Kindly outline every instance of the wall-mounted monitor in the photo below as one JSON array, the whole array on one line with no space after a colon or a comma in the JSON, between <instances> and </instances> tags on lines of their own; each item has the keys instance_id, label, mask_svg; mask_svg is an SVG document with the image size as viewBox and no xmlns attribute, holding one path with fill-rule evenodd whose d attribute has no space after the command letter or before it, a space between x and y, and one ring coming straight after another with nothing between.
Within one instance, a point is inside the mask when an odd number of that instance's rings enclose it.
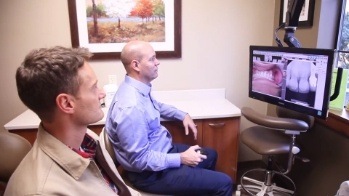
<instances>
[{"instance_id":1,"label":"wall-mounted monitor","mask_svg":"<svg viewBox=\"0 0 349 196\"><path fill-rule=\"evenodd\" d=\"M272 104L317 117L325 119L328 113L329 100L330 96L331 80L332 70L333 66L334 50L326 49L295 48L287 47L258 46L250 46L249 87L249 97Z\"/></svg>"}]
</instances>

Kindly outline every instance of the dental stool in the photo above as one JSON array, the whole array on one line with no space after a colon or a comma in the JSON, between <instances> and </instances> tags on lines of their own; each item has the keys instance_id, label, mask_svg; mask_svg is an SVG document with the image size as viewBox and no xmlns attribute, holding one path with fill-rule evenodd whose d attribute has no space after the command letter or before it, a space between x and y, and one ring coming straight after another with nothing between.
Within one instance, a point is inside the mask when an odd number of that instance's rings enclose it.
<instances>
[{"instance_id":1,"label":"dental stool","mask_svg":"<svg viewBox=\"0 0 349 196\"><path fill-rule=\"evenodd\" d=\"M314 123L314 118L310 116L279 107L278 106L276 112L278 117L274 117L261 114L248 107L241 108L241 111L243 116L248 120L252 122L256 125L242 131L240 138L245 145L255 152L267 158L267 165L265 169L258 168L246 171L241 177L240 184L237 191L242 190L251 195L263 196L266 195L294 195L296 190L294 182L287 175L290 171L297 153L301 151L296 145L296 136L303 132L306 132ZM278 166L275 161L276 155L288 155L287 164L287 168Z\"/></svg>"}]
</instances>

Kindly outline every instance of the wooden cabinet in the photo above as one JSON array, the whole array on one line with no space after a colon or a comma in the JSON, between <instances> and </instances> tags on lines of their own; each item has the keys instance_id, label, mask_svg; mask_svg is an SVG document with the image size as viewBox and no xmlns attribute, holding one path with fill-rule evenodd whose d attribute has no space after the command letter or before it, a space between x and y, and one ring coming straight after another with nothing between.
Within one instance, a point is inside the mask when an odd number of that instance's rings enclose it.
<instances>
[{"instance_id":1,"label":"wooden cabinet","mask_svg":"<svg viewBox=\"0 0 349 196\"><path fill-rule=\"evenodd\" d=\"M104 125L91 125L87 127L94 132L98 135L99 135L104 127Z\"/></svg>"},{"instance_id":2,"label":"wooden cabinet","mask_svg":"<svg viewBox=\"0 0 349 196\"><path fill-rule=\"evenodd\" d=\"M236 182L237 163L238 147L238 140L240 121L240 117L235 117L231 118L225 118L209 119L193 120L197 126L198 133L197 136L197 140L194 140L192 133L185 135L184 128L182 122L172 121L165 121L161 123L169 130L173 137L174 142L183 143L191 145L198 145L206 147L210 147L216 149L218 153L218 158L216 166L216 170L223 172L227 174Z\"/></svg>"},{"instance_id":3,"label":"wooden cabinet","mask_svg":"<svg viewBox=\"0 0 349 196\"><path fill-rule=\"evenodd\" d=\"M194 120L194 121L197 126L198 133L197 134L197 138L195 141L193 134L191 130L189 130L189 135L185 135L185 132L184 127L182 121L164 121L160 123L168 129L171 134L173 138L173 142L176 143L182 143L190 145L198 145L202 146L202 121L200 120Z\"/></svg>"},{"instance_id":4,"label":"wooden cabinet","mask_svg":"<svg viewBox=\"0 0 349 196\"><path fill-rule=\"evenodd\" d=\"M9 130L9 132L17 134L25 138L26 139L33 145L36 139L38 129L36 128L32 128L34 129L21 129ZM104 126L105 125L91 125L87 127L90 129L98 135L100 134Z\"/></svg>"}]
</instances>

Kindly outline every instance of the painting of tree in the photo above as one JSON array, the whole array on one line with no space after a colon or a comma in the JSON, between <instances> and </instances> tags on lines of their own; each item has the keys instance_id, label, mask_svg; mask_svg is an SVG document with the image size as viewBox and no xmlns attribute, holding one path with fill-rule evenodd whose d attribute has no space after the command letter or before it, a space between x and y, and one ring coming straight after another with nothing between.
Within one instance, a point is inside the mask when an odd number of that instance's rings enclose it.
<instances>
[{"instance_id":1,"label":"painting of tree","mask_svg":"<svg viewBox=\"0 0 349 196\"><path fill-rule=\"evenodd\" d=\"M165 41L165 12L163 0L86 0L86 11L88 35L89 43L124 43L130 40L141 40L151 42L161 42Z\"/></svg>"},{"instance_id":2,"label":"painting of tree","mask_svg":"<svg viewBox=\"0 0 349 196\"><path fill-rule=\"evenodd\" d=\"M153 47L159 58L181 58L181 0L67 0L68 6L72 47L86 47L94 54L92 59L119 59L121 51L125 44L131 40L140 40L149 42Z\"/></svg>"}]
</instances>

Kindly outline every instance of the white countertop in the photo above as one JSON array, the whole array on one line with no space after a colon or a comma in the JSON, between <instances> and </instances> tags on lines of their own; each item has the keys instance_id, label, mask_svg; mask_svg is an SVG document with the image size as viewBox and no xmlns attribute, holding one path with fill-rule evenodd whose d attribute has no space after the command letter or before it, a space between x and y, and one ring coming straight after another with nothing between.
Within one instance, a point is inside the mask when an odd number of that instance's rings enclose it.
<instances>
[{"instance_id":1,"label":"white countertop","mask_svg":"<svg viewBox=\"0 0 349 196\"><path fill-rule=\"evenodd\" d=\"M223 118L230 117L237 117L241 116L241 110L234 105L225 98L225 89L200 89L198 90L190 90L168 91L155 91L151 94L159 101L177 107L177 108L190 114L193 119ZM4 126L6 130L25 129L29 129L38 128L40 120L36 114L30 110L27 110L6 124ZM109 108L101 108L105 114L103 118L99 121L92 125L101 125L105 124L106 116Z\"/></svg>"}]
</instances>

